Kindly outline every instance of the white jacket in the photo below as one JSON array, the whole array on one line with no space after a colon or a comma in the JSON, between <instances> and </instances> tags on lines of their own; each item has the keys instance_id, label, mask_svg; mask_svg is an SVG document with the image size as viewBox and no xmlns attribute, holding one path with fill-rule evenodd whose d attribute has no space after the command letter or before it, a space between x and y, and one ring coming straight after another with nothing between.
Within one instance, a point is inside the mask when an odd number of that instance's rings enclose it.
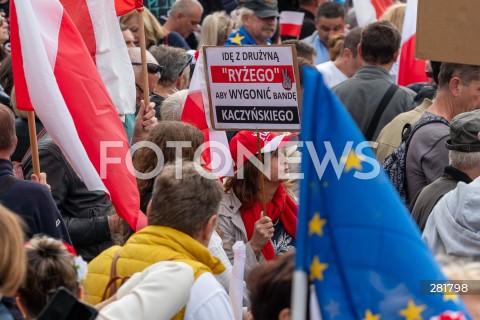
<instances>
[{"instance_id":1,"label":"white jacket","mask_svg":"<svg viewBox=\"0 0 480 320\"><path fill-rule=\"evenodd\" d=\"M135 273L125 284L120 287L116 294L117 300L109 304L102 309L96 319L99 320L120 320L135 319L140 320L145 319L166 320L170 319L175 315L187 304L194 281L193 269L187 264L180 262L165 261L154 264L147 268L142 272Z\"/></svg>"}]
</instances>

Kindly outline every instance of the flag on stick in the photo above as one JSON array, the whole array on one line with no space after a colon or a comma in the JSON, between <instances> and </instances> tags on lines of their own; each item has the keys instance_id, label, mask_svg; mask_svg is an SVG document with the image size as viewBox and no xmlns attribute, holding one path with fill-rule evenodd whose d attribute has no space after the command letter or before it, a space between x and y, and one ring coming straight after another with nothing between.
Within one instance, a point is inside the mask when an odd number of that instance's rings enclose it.
<instances>
[{"instance_id":1,"label":"flag on stick","mask_svg":"<svg viewBox=\"0 0 480 320\"><path fill-rule=\"evenodd\" d=\"M361 27L378 20L386 9L393 4L393 0L353 0L353 4L358 25Z\"/></svg>"},{"instance_id":2,"label":"flag on stick","mask_svg":"<svg viewBox=\"0 0 480 320\"><path fill-rule=\"evenodd\" d=\"M127 1L101 0L94 1L88 0L60 0L66 11L74 23L81 35L109 93L119 114L123 115L135 113L135 79L127 49L119 24L115 7L119 6L123 8L122 12L126 10L130 11L136 8L135 3ZM144 7L141 3L139 7Z\"/></svg>"},{"instance_id":3,"label":"flag on stick","mask_svg":"<svg viewBox=\"0 0 480 320\"><path fill-rule=\"evenodd\" d=\"M398 84L401 85L406 86L413 83L420 82L427 82L428 78L425 71L426 64L425 60L416 60L415 55L416 27L418 0L407 0L406 9L402 33L401 51L399 61Z\"/></svg>"},{"instance_id":4,"label":"flag on stick","mask_svg":"<svg viewBox=\"0 0 480 320\"><path fill-rule=\"evenodd\" d=\"M43 0L41 1L11 1L11 35L14 76L17 96L22 96L34 106L37 114L52 138L89 190L102 190L109 194L119 216L126 219L135 231L146 224L146 217L139 211L139 196L135 177L127 169L128 164L132 168L129 146L126 135L118 114L78 30L58 0ZM24 81L23 85L17 86L17 81Z\"/></svg>"},{"instance_id":5,"label":"flag on stick","mask_svg":"<svg viewBox=\"0 0 480 320\"><path fill-rule=\"evenodd\" d=\"M369 145L340 101L324 83L321 75L315 68L303 68L304 97L301 139L306 146L302 154L302 171L306 179L301 180L300 191L299 223L297 233L295 278L307 279L307 274L313 282L323 319L427 319L451 311L458 311L467 314L459 296L450 294L432 294L430 284L434 281L447 282L426 245L422 240L418 229L378 163ZM307 291L307 282L300 286L297 281L294 285L294 293ZM299 301L293 303L293 316L294 320L306 318L297 313Z\"/></svg>"},{"instance_id":6,"label":"flag on stick","mask_svg":"<svg viewBox=\"0 0 480 320\"><path fill-rule=\"evenodd\" d=\"M298 39L300 35L303 23L305 13L301 12L289 11L282 11L280 14L280 35L283 36L294 37Z\"/></svg>"}]
</instances>

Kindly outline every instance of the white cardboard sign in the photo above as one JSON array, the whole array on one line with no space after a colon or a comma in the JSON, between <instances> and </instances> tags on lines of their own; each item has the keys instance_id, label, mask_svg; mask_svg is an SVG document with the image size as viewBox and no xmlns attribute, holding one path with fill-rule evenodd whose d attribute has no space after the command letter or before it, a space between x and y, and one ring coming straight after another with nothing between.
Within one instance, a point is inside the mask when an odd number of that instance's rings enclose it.
<instances>
[{"instance_id":1,"label":"white cardboard sign","mask_svg":"<svg viewBox=\"0 0 480 320\"><path fill-rule=\"evenodd\" d=\"M288 45L281 46L236 46L204 47L205 68L210 106L211 123L215 130L256 130L279 131L300 131L300 115L301 93L295 47Z\"/></svg>"}]
</instances>

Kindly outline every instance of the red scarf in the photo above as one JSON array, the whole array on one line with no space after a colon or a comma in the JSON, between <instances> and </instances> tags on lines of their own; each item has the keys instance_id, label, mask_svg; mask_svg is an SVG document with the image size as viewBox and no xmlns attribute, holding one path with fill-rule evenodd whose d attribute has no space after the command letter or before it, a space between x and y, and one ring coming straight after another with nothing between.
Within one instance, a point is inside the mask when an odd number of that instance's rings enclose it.
<instances>
[{"instance_id":1,"label":"red scarf","mask_svg":"<svg viewBox=\"0 0 480 320\"><path fill-rule=\"evenodd\" d=\"M284 227L286 232L295 239L297 223L297 211L298 207L291 197L287 195L286 191L283 185L280 184L275 193L271 202L267 203L266 206L267 216L271 218L274 223L279 217ZM260 215L262 210L262 202L256 201L254 205L247 208L242 207L240 208L242 219L246 229L248 241L252 238L254 230L254 225L256 221L260 219ZM269 240L262 250L262 253L267 260L273 260L276 256L271 240Z\"/></svg>"}]
</instances>

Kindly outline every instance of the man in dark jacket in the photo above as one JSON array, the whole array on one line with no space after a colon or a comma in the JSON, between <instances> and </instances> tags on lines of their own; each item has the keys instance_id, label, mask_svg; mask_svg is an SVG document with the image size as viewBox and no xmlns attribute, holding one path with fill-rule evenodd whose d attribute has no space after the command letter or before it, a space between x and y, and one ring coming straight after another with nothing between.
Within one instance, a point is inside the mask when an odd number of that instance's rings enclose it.
<instances>
[{"instance_id":1,"label":"man in dark jacket","mask_svg":"<svg viewBox=\"0 0 480 320\"><path fill-rule=\"evenodd\" d=\"M446 147L449 151L449 160L450 164L444 168L444 172L442 176L424 188L420 193L416 201L412 202L412 216L422 231L425 227L428 218L434 207L441 198L447 193L457 187L458 182L462 182L469 183L476 178L480 176L480 141L478 135L480 131L480 110L462 113L455 117L450 125L450 140L447 140Z\"/></svg>"},{"instance_id":2,"label":"man in dark jacket","mask_svg":"<svg viewBox=\"0 0 480 320\"><path fill-rule=\"evenodd\" d=\"M85 260L90 261L101 252L113 245L111 238L111 233L118 232L118 216L114 212L110 201L103 192L95 191L89 191L70 165L60 150L47 133L40 140L38 145L41 168L48 176L53 198L65 221L75 249ZM27 177L32 174L31 155L24 160L24 170Z\"/></svg>"},{"instance_id":3,"label":"man in dark jacket","mask_svg":"<svg viewBox=\"0 0 480 320\"><path fill-rule=\"evenodd\" d=\"M26 232L27 237L30 238L36 234L45 234L51 237L63 240L70 243L71 241L63 220L56 206L49 189L46 185L30 181L20 180L13 175L13 166L9 156L14 152L17 142L17 138L15 134L15 125L13 113L5 105L0 105L0 203L12 211L21 216L27 227ZM42 183L46 184L43 176ZM37 181L39 177L34 176L34 177Z\"/></svg>"}]
</instances>

